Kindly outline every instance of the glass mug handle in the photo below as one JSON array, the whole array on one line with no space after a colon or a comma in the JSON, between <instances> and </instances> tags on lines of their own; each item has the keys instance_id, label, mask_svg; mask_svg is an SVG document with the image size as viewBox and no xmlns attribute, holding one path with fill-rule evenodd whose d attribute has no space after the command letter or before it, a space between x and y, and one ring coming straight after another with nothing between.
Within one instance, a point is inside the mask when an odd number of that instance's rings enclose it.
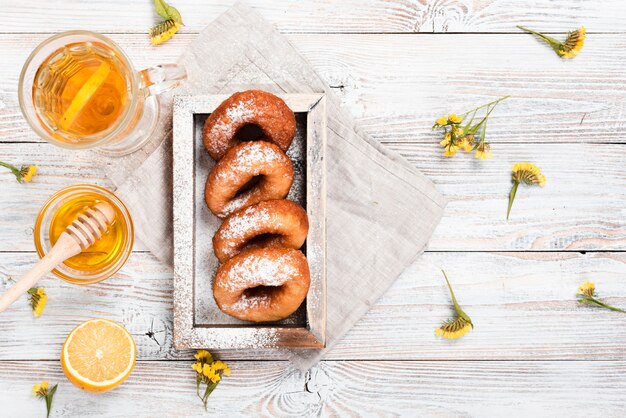
<instances>
[{"instance_id":1,"label":"glass mug handle","mask_svg":"<svg viewBox=\"0 0 626 418\"><path fill-rule=\"evenodd\" d=\"M143 91L146 96L162 94L179 86L187 77L187 72L183 66L176 64L164 64L141 70L139 74L143 84Z\"/></svg>"}]
</instances>

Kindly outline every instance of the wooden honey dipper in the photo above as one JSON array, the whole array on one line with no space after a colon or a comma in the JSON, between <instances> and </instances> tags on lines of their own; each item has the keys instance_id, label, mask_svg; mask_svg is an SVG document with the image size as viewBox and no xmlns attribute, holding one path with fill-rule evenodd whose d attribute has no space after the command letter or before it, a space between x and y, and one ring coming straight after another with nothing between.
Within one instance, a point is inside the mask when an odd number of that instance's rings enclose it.
<instances>
[{"instance_id":1,"label":"wooden honey dipper","mask_svg":"<svg viewBox=\"0 0 626 418\"><path fill-rule=\"evenodd\" d=\"M101 202L84 211L62 232L52 249L29 271L5 293L0 298L0 312L4 311L14 302L31 288L44 276L50 272L57 266L69 258L75 256L88 248L101 238L104 233L115 219L115 210L109 203Z\"/></svg>"}]
</instances>

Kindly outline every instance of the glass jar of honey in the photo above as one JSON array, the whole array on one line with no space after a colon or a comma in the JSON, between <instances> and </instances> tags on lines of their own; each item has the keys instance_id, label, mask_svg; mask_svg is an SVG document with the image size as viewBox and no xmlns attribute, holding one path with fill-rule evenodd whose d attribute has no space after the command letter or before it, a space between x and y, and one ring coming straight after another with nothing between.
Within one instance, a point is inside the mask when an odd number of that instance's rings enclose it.
<instances>
[{"instance_id":1,"label":"glass jar of honey","mask_svg":"<svg viewBox=\"0 0 626 418\"><path fill-rule=\"evenodd\" d=\"M98 186L85 184L80 184L67 187L57 192L44 204L37 217L34 230L35 246L39 257L43 257L54 245L59 236L76 218L82 212L100 202L108 202L115 210L115 219L101 238L84 251L70 258L53 270L54 274L69 282L77 284L86 284L97 283L110 277L118 271L126 262L132 250L134 238L134 232L132 220L126 207L121 200L108 190Z\"/></svg>"}]
</instances>

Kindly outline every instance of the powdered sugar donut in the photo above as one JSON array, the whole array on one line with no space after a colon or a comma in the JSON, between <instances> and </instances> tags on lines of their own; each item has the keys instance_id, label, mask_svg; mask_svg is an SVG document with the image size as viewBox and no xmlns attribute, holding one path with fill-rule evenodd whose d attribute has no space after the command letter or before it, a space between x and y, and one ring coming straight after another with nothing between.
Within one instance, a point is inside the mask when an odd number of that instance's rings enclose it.
<instances>
[{"instance_id":1,"label":"powdered sugar donut","mask_svg":"<svg viewBox=\"0 0 626 418\"><path fill-rule=\"evenodd\" d=\"M224 156L228 149L241 142L236 136L242 128L248 125L256 125L263 133L261 140L274 143L280 147L283 151L287 151L296 133L296 123L294 114L282 99L270 93L259 90L250 90L242 92L237 92L224 101L215 111L210 114L205 123L203 131L203 139L204 145L212 158L217 161Z\"/></svg>"},{"instance_id":2,"label":"powdered sugar donut","mask_svg":"<svg viewBox=\"0 0 626 418\"><path fill-rule=\"evenodd\" d=\"M258 248L238 254L220 266L213 283L213 295L218 306L224 313L242 320L257 322L277 321L287 317L297 310L306 297L310 284L310 274L308 264L304 255L298 250L282 248Z\"/></svg>"},{"instance_id":3,"label":"powdered sugar donut","mask_svg":"<svg viewBox=\"0 0 626 418\"><path fill-rule=\"evenodd\" d=\"M248 249L262 247L281 247L298 249L303 245L308 233L308 220L306 211L296 203L288 200L272 200L261 202L236 211L226 218L213 237L213 248L216 256L222 264L237 254Z\"/></svg>"},{"instance_id":4,"label":"powdered sugar donut","mask_svg":"<svg viewBox=\"0 0 626 418\"><path fill-rule=\"evenodd\" d=\"M216 164L209 174L205 189L205 199L208 207L215 215L222 218L239 209L265 200L282 199L287 195L292 184L294 172L291 160L277 145L262 141L254 141L252 142L243 142L231 148ZM255 177L259 178L257 183L242 191Z\"/></svg>"}]
</instances>

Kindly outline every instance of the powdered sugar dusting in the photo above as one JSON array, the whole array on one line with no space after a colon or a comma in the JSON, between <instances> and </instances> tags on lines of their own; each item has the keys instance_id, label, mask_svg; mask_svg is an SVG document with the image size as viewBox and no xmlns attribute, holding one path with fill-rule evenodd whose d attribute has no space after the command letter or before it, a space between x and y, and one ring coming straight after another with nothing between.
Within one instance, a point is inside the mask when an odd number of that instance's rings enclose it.
<instances>
[{"instance_id":1,"label":"powdered sugar dusting","mask_svg":"<svg viewBox=\"0 0 626 418\"><path fill-rule=\"evenodd\" d=\"M216 177L217 181L227 181L232 182L239 178L243 174L258 175L269 164L276 162L286 162L288 158L284 153L278 151L273 147L268 145L268 143L260 141L243 142L238 148L232 160L230 161L228 169L223 169L218 171Z\"/></svg>"},{"instance_id":2,"label":"powdered sugar dusting","mask_svg":"<svg viewBox=\"0 0 626 418\"><path fill-rule=\"evenodd\" d=\"M266 208L259 209L251 206L231 217L227 222L219 231L218 239L225 241L225 247L224 252L230 257L234 256L238 251L239 243L248 235L250 231L256 229L258 225L265 225L269 223L271 218L270 214Z\"/></svg>"},{"instance_id":3,"label":"powdered sugar dusting","mask_svg":"<svg viewBox=\"0 0 626 418\"><path fill-rule=\"evenodd\" d=\"M288 252L274 258L270 258L263 254L249 254L231 265L229 272L228 279L219 283L221 287L233 292L241 292L247 288L259 286L280 286L289 281L293 280L301 275L294 265L293 256Z\"/></svg>"},{"instance_id":4,"label":"powdered sugar dusting","mask_svg":"<svg viewBox=\"0 0 626 418\"><path fill-rule=\"evenodd\" d=\"M253 309L255 310L259 309L260 310L269 308L271 299L269 295L265 294L262 295L248 296L246 294L242 294L240 298L234 303L225 307L238 311L248 311Z\"/></svg>"},{"instance_id":5,"label":"powdered sugar dusting","mask_svg":"<svg viewBox=\"0 0 626 418\"><path fill-rule=\"evenodd\" d=\"M220 118L212 127L212 133L224 137L229 138L233 137L236 133L235 131L237 126L244 124L254 116L255 110L255 101L253 97L247 100L237 102L236 105L228 107L225 112L225 117Z\"/></svg>"}]
</instances>

